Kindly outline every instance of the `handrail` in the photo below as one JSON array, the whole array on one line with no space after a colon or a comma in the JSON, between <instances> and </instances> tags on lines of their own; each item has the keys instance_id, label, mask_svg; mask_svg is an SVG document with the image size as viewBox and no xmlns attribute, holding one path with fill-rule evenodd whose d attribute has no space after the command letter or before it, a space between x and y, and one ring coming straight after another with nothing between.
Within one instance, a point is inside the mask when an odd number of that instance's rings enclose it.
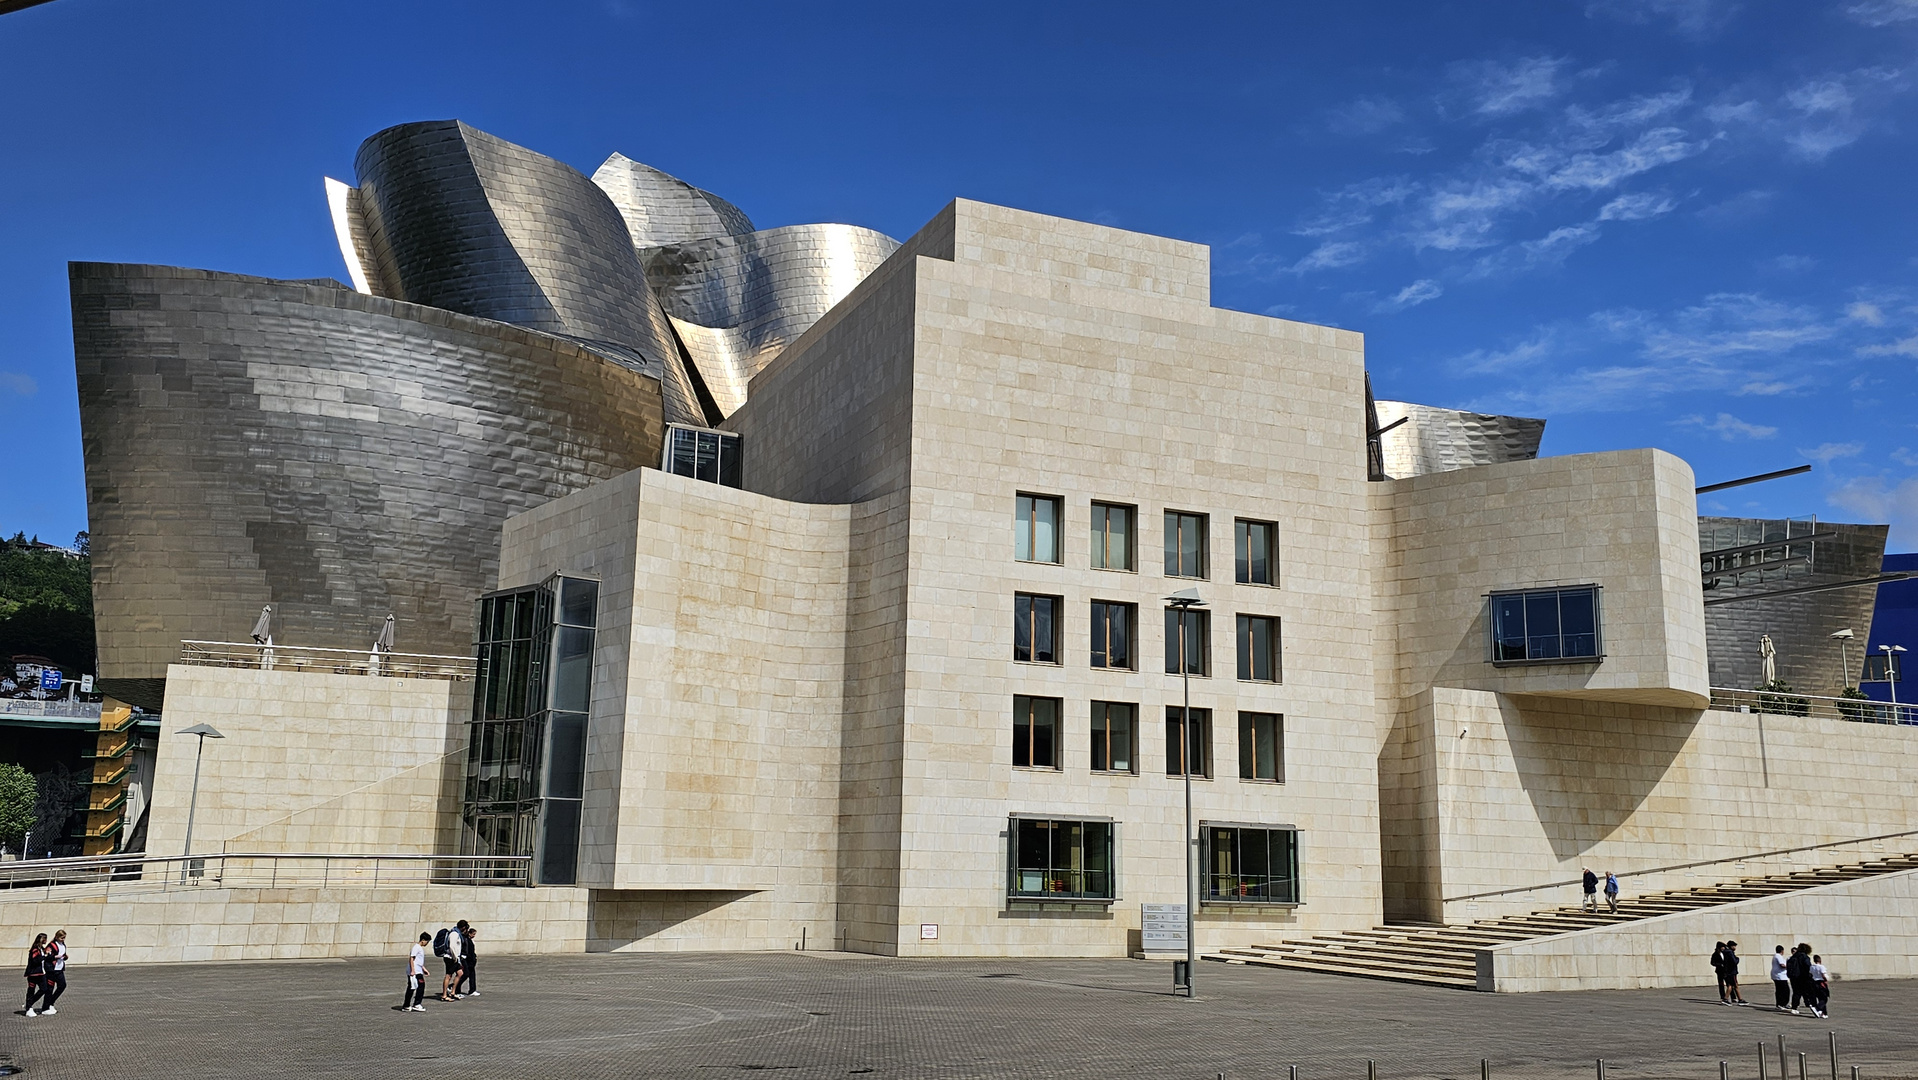
<instances>
[{"instance_id":1,"label":"handrail","mask_svg":"<svg viewBox=\"0 0 1918 1080\"><path fill-rule=\"evenodd\" d=\"M1625 872L1615 875L1621 879L1691 869L1711 865L1752 861L1804 852L1913 836L1918 836L1918 829L1900 832L1861 837L1812 845L1737 855L1715 859L1688 862ZM1562 881L1442 898L1443 903L1480 899L1582 884L1582 877Z\"/></svg>"},{"instance_id":2,"label":"handrail","mask_svg":"<svg viewBox=\"0 0 1918 1080\"><path fill-rule=\"evenodd\" d=\"M22 717L35 716L98 720L101 712L101 702L71 701L64 699L0 698L0 712Z\"/></svg>"},{"instance_id":3,"label":"handrail","mask_svg":"<svg viewBox=\"0 0 1918 1080\"><path fill-rule=\"evenodd\" d=\"M209 853L186 856L113 855L0 862L0 901L16 889L33 889L80 885L166 887L210 885L229 887L321 887L349 881L378 885L383 875L388 883L410 882L439 884L528 885L532 857L402 853L249 852Z\"/></svg>"},{"instance_id":4,"label":"handrail","mask_svg":"<svg viewBox=\"0 0 1918 1080\"><path fill-rule=\"evenodd\" d=\"M470 656L365 651L294 645L182 640L179 661L182 665L303 671L383 677L443 679L457 681L474 678L477 660Z\"/></svg>"},{"instance_id":5,"label":"handrail","mask_svg":"<svg viewBox=\"0 0 1918 1080\"><path fill-rule=\"evenodd\" d=\"M1783 716L1821 718L1882 725L1918 726L1918 705L1902 703L1897 704L1862 698L1845 698L1780 691L1711 687L1711 709Z\"/></svg>"}]
</instances>

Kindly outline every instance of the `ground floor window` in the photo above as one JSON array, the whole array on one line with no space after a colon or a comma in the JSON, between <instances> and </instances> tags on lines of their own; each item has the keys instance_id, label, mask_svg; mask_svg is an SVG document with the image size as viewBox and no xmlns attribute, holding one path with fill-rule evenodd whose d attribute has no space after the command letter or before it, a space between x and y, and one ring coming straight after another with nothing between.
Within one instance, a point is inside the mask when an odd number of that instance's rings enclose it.
<instances>
[{"instance_id":1,"label":"ground floor window","mask_svg":"<svg viewBox=\"0 0 1918 1080\"><path fill-rule=\"evenodd\" d=\"M1008 832L1010 860L1008 894L1016 898L1066 899L1115 899L1114 848L1115 827L1112 821L1027 818L1011 818Z\"/></svg>"},{"instance_id":2,"label":"ground floor window","mask_svg":"<svg viewBox=\"0 0 1918 1080\"><path fill-rule=\"evenodd\" d=\"M1289 826L1270 826L1204 823L1201 831L1205 846L1205 877L1201 895L1207 902L1299 903L1297 830Z\"/></svg>"}]
</instances>

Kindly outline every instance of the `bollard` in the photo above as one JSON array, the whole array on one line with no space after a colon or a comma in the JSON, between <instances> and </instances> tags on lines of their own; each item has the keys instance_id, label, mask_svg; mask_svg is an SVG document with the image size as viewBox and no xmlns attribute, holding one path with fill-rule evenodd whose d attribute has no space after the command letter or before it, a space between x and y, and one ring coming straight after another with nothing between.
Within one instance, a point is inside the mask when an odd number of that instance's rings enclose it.
<instances>
[{"instance_id":1,"label":"bollard","mask_svg":"<svg viewBox=\"0 0 1918 1080\"><path fill-rule=\"evenodd\" d=\"M1605 1080L1605 1064L1603 1059L1600 1058L1596 1060L1596 1080Z\"/></svg>"},{"instance_id":2,"label":"bollard","mask_svg":"<svg viewBox=\"0 0 1918 1080\"><path fill-rule=\"evenodd\" d=\"M1720 1066L1720 1080L1729 1080L1729 1062L1721 1059Z\"/></svg>"},{"instance_id":3,"label":"bollard","mask_svg":"<svg viewBox=\"0 0 1918 1080\"><path fill-rule=\"evenodd\" d=\"M1805 1053L1801 1052L1798 1055L1798 1062L1799 1080L1807 1080L1807 1061Z\"/></svg>"},{"instance_id":4,"label":"bollard","mask_svg":"<svg viewBox=\"0 0 1918 1080\"><path fill-rule=\"evenodd\" d=\"M1298 1080L1298 1066L1295 1064L1289 1067L1289 1080Z\"/></svg>"},{"instance_id":5,"label":"bollard","mask_svg":"<svg viewBox=\"0 0 1918 1080\"><path fill-rule=\"evenodd\" d=\"M1778 1037L1779 1080L1786 1080L1788 1075L1786 1058L1785 1037L1781 1032Z\"/></svg>"},{"instance_id":6,"label":"bollard","mask_svg":"<svg viewBox=\"0 0 1918 1080\"><path fill-rule=\"evenodd\" d=\"M1836 1036L1835 1031L1829 1031L1828 1036L1830 1056L1831 1080L1838 1080L1838 1064L1836 1048Z\"/></svg>"},{"instance_id":7,"label":"bollard","mask_svg":"<svg viewBox=\"0 0 1918 1080\"><path fill-rule=\"evenodd\" d=\"M1851 1080L1860 1080L1859 1073L1860 1071L1858 1066L1850 1066L1850 1074Z\"/></svg>"},{"instance_id":8,"label":"bollard","mask_svg":"<svg viewBox=\"0 0 1918 1080\"><path fill-rule=\"evenodd\" d=\"M1481 1059L1481 1080L1491 1080L1491 1076L1488 1059Z\"/></svg>"},{"instance_id":9,"label":"bollard","mask_svg":"<svg viewBox=\"0 0 1918 1080\"><path fill-rule=\"evenodd\" d=\"M1374 1059L1367 1059L1367 1080L1377 1080L1376 1073L1376 1065Z\"/></svg>"},{"instance_id":10,"label":"bollard","mask_svg":"<svg viewBox=\"0 0 1918 1080\"><path fill-rule=\"evenodd\" d=\"M1758 1076L1758 1080L1767 1080L1765 1050L1765 1045L1763 1041L1758 1042L1758 1063L1759 1067Z\"/></svg>"}]
</instances>

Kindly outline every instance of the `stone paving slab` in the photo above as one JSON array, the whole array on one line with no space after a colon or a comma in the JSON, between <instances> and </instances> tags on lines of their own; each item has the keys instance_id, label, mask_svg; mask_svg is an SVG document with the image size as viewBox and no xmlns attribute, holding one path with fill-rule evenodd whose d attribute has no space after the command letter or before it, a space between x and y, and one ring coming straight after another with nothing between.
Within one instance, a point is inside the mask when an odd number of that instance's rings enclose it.
<instances>
[{"instance_id":1,"label":"stone paving slab","mask_svg":"<svg viewBox=\"0 0 1918 1080\"><path fill-rule=\"evenodd\" d=\"M57 1017L0 1016L0 1063L20 1067L28 1080L125 1080L136 1077L245 1078L563 1078L777 1076L779 1080L1010 1077L1283 1080L1294 1063L1302 1080L1363 1080L1370 1057L1380 1079L1472 1080L1487 1057L1495 1079L1593 1077L1603 1055L1609 1080L1716 1079L1720 1058L1730 1059L1733 1080L1756 1080L1758 1043L1769 1046L1768 1080L1779 1080L1776 1036L1788 1036L1787 1080L1797 1080L1796 1053L1807 1052L1810 1078L1829 1077L1826 1031L1838 1032L1842 1080L1859 1064L1865 1080L1918 1079L1918 1026L1910 1019L1918 982L1839 983L1831 1021L1718 1006L1710 989L1487 995L1330 976L1203 964L1197 1002L1171 996L1169 964L1120 960L898 960L825 953L484 957L480 997L399 1013L403 960L76 968Z\"/></svg>"}]
</instances>

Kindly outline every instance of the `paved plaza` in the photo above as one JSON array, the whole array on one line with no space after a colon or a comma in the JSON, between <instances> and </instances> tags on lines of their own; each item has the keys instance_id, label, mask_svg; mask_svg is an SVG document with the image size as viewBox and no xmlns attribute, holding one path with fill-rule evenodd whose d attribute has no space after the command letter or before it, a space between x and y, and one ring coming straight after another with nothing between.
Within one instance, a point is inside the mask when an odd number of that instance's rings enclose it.
<instances>
[{"instance_id":1,"label":"paved plaza","mask_svg":"<svg viewBox=\"0 0 1918 1080\"><path fill-rule=\"evenodd\" d=\"M1121 960L929 961L796 953L484 958L481 997L446 1005L429 1000L427 1014L397 1012L403 959L74 969L71 989L55 1018L0 1017L0 1060L31 1080L125 1080L132 1077L475 1078L721 1077L770 1073L787 1080L853 1076L931 1078L1020 1077L1282 1078L1297 1063L1300 1080L1363 1080L1370 1057L1380 1078L1476 1078L1483 1057L1498 1078L1592 1077L1601 1055L1611 1079L1716 1077L1721 1057L1739 1080L1758 1077L1757 1044L1769 1046L1768 1077L1777 1080L1777 1036L1787 1036L1788 1077L1797 1080L1797 1052L1807 1052L1809 1077L1828 1077L1827 1031L1838 1032L1842 1078L1857 1064L1866 1080L1918 1077L1918 1027L1910 1020L1917 983L1873 982L1838 985L1830 1022L1716 1005L1712 991L1695 989L1498 996L1214 964L1201 967L1201 999L1190 1003L1168 994L1169 964Z\"/></svg>"}]
</instances>

